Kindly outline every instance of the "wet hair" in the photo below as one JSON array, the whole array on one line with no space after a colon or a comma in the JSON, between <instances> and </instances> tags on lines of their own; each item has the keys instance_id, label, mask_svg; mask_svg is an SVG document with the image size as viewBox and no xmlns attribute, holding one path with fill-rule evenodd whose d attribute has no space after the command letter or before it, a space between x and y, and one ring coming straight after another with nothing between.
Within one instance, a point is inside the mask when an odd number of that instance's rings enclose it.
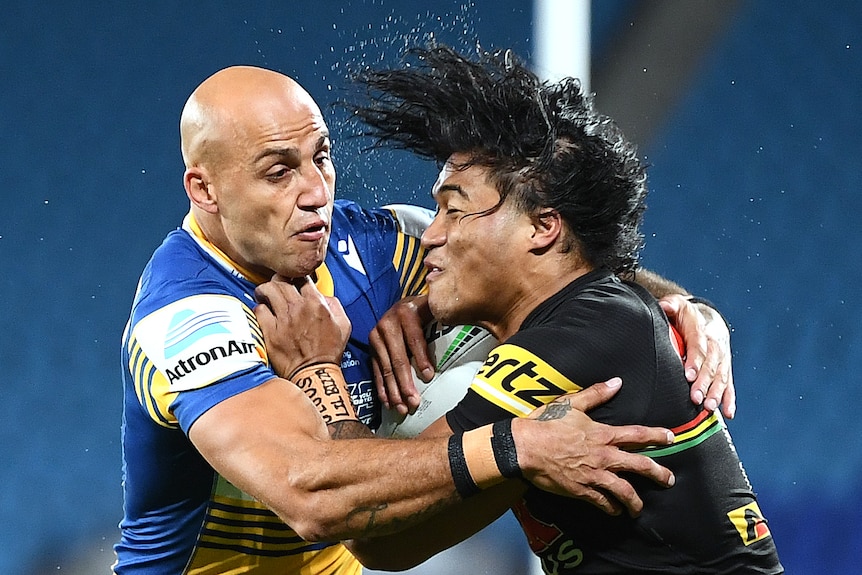
<instances>
[{"instance_id":1,"label":"wet hair","mask_svg":"<svg viewBox=\"0 0 862 575\"><path fill-rule=\"evenodd\" d=\"M578 80L569 77L556 83L543 82L510 51L485 52L479 49L473 60L444 45L407 50L402 68L381 70L367 69L354 77L366 90L365 102L350 107L354 116L363 122L362 133L375 139L373 146L405 149L442 164L454 153L467 154L464 168L475 165L486 168L490 182L500 192L500 201L491 211L495 210L508 200L525 213L538 215L552 209L560 214L570 233L564 234L563 250L577 249L577 255L595 267L621 273L635 269L643 239L639 228L645 206L646 174L633 145L625 139L612 119L595 112L591 100L583 95Z\"/></svg>"}]
</instances>

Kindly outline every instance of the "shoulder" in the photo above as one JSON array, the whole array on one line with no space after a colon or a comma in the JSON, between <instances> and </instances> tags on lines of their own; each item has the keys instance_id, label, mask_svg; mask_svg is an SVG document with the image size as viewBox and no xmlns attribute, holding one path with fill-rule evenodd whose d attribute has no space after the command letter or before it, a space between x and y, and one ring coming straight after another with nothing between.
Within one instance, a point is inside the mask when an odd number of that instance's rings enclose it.
<instances>
[{"instance_id":1,"label":"shoulder","mask_svg":"<svg viewBox=\"0 0 862 575\"><path fill-rule=\"evenodd\" d=\"M590 383L606 379L609 366L622 366L643 353L653 357L655 331L654 326L655 318L651 309L635 292L614 277L605 277L570 285L535 310L520 329L507 342L535 356L531 361L543 360L573 381Z\"/></svg>"},{"instance_id":2,"label":"shoulder","mask_svg":"<svg viewBox=\"0 0 862 575\"><path fill-rule=\"evenodd\" d=\"M383 207L392 213L401 231L406 234L417 238L421 236L430 224L434 217L434 211L418 206L406 204L391 204Z\"/></svg>"},{"instance_id":3,"label":"shoulder","mask_svg":"<svg viewBox=\"0 0 862 575\"><path fill-rule=\"evenodd\" d=\"M369 231L395 231L419 238L434 218L434 212L426 208L408 204L392 204L377 208L367 209L350 200L337 200L334 205L334 220L342 226L347 226L354 231L360 230Z\"/></svg>"},{"instance_id":4,"label":"shoulder","mask_svg":"<svg viewBox=\"0 0 862 575\"><path fill-rule=\"evenodd\" d=\"M646 300L629 285L610 274L592 274L576 280L540 304L536 308L528 317L515 337L522 338L533 332L564 331L573 332L602 331L612 327L616 329L633 329L639 325L645 328L651 324L651 310Z\"/></svg>"},{"instance_id":5,"label":"shoulder","mask_svg":"<svg viewBox=\"0 0 862 575\"><path fill-rule=\"evenodd\" d=\"M179 229L170 233L154 253L143 272L137 290L133 306L133 316L141 317L181 299L205 295L233 298L240 301L245 305L253 307L255 302L238 278L234 278L230 272L207 255L189 235L186 231Z\"/></svg>"}]
</instances>

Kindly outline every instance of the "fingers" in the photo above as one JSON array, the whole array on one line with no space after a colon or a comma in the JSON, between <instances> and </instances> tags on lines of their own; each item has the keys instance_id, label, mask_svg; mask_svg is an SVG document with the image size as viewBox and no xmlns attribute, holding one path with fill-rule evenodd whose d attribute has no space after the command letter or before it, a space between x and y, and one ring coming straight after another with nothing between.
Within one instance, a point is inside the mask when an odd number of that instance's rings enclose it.
<instances>
[{"instance_id":1,"label":"fingers","mask_svg":"<svg viewBox=\"0 0 862 575\"><path fill-rule=\"evenodd\" d=\"M372 365L373 378L377 395L382 405L386 409L390 409L391 405L382 370L377 357L372 357L371 361Z\"/></svg>"},{"instance_id":2,"label":"fingers","mask_svg":"<svg viewBox=\"0 0 862 575\"><path fill-rule=\"evenodd\" d=\"M266 301L265 301L253 307L253 311L257 318L259 324L262 328L265 323L268 327L274 325L276 319L271 309Z\"/></svg>"},{"instance_id":3,"label":"fingers","mask_svg":"<svg viewBox=\"0 0 862 575\"><path fill-rule=\"evenodd\" d=\"M624 504L615 497L611 497L603 491L597 489L585 488L582 494L577 497L597 507L609 515L616 516L620 515L627 508L634 518L642 510L643 504L632 487L631 491L634 495L633 500L627 500L627 504ZM609 474L614 477L613 474Z\"/></svg>"},{"instance_id":4,"label":"fingers","mask_svg":"<svg viewBox=\"0 0 862 575\"><path fill-rule=\"evenodd\" d=\"M665 312L667 316L671 319L671 323L675 323L674 319L676 316L680 306L685 302L685 297L678 294L672 294L674 295L663 296L658 302L660 306Z\"/></svg>"},{"instance_id":5,"label":"fingers","mask_svg":"<svg viewBox=\"0 0 862 575\"><path fill-rule=\"evenodd\" d=\"M706 388L706 395L703 402L704 408L711 412L717 409L719 405L722 406L722 412L729 420L734 417L736 409L736 396L729 364L722 360L715 368L715 372L710 380L705 375L703 387ZM702 378L698 376L698 382Z\"/></svg>"},{"instance_id":6,"label":"fingers","mask_svg":"<svg viewBox=\"0 0 862 575\"><path fill-rule=\"evenodd\" d=\"M307 278L300 278L292 280L288 280L276 274L271 280L256 287L255 292L256 300L269 306L277 317L287 311L291 302L301 299L301 294L307 297L314 297L315 292L322 298L313 283ZM304 294L300 291L305 288Z\"/></svg>"},{"instance_id":7,"label":"fingers","mask_svg":"<svg viewBox=\"0 0 862 575\"><path fill-rule=\"evenodd\" d=\"M352 330L352 325L340 301L335 296L323 296L324 300L332 315L335 321L335 322L342 334L345 344L349 338Z\"/></svg>"},{"instance_id":8,"label":"fingers","mask_svg":"<svg viewBox=\"0 0 862 575\"><path fill-rule=\"evenodd\" d=\"M376 326L369 335L369 342L374 352L372 364L377 392L382 404L388 409L394 409L400 414L405 416L408 412L408 408L406 398L402 397L401 390L398 385L397 379L389 353L390 349L386 343L385 334ZM401 353L406 354L406 350Z\"/></svg>"},{"instance_id":9,"label":"fingers","mask_svg":"<svg viewBox=\"0 0 862 575\"><path fill-rule=\"evenodd\" d=\"M562 495L582 499L601 509L611 515L617 515L625 511L633 517L637 517L643 510L643 501L628 480L624 479L625 474L637 474L649 479L664 487L672 487L676 479L670 470L644 455L626 452L609 445L599 446L595 445L579 458L579 463L573 467L567 467L559 482L553 479L554 475L534 477L530 479L537 487Z\"/></svg>"},{"instance_id":10,"label":"fingers","mask_svg":"<svg viewBox=\"0 0 862 575\"><path fill-rule=\"evenodd\" d=\"M718 404L717 400L723 392L726 384L721 380L718 368L721 354L716 342L707 340L707 351L703 357L703 361L691 386L690 395L692 402L698 405L703 404L704 408L710 411L714 411Z\"/></svg>"},{"instance_id":11,"label":"fingers","mask_svg":"<svg viewBox=\"0 0 862 575\"><path fill-rule=\"evenodd\" d=\"M255 293L259 305L255 309L264 338L270 364L275 372L287 378L299 367L312 363L341 363L345 346L350 334L350 322L338 299L324 297L308 277L288 280L275 274L271 280L257 287Z\"/></svg>"},{"instance_id":12,"label":"fingers","mask_svg":"<svg viewBox=\"0 0 862 575\"><path fill-rule=\"evenodd\" d=\"M688 303L686 309L699 316L696 318L692 318L679 316L679 325L674 324L683 339L685 363L685 378L691 383L695 382L703 369L705 363L709 358L709 342L703 330L703 323L695 307ZM698 404L704 400L701 394ZM698 391L704 391L698 387ZM707 369L711 368L708 364Z\"/></svg>"},{"instance_id":13,"label":"fingers","mask_svg":"<svg viewBox=\"0 0 862 575\"><path fill-rule=\"evenodd\" d=\"M591 410L606 402L616 394L622 385L622 381L619 377L615 377L602 383L592 385L581 391L564 396L569 401L569 405L573 408L585 412Z\"/></svg>"},{"instance_id":14,"label":"fingers","mask_svg":"<svg viewBox=\"0 0 862 575\"><path fill-rule=\"evenodd\" d=\"M736 404L736 397L732 379L732 353L730 345L730 330L723 317L712 308L704 304L692 305L698 312L698 328L707 342L706 351L701 367L693 384L691 399L697 404L702 403L705 409L713 411L721 405L723 414L729 418L735 416Z\"/></svg>"},{"instance_id":15,"label":"fingers","mask_svg":"<svg viewBox=\"0 0 862 575\"><path fill-rule=\"evenodd\" d=\"M635 473L652 480L659 485L668 488L673 486L676 479L670 470L646 456L619 451L617 455L620 467L613 465L609 466L607 471L608 483L603 488L623 505L632 517L637 517L643 509L643 502L629 482L621 478L618 474L624 472Z\"/></svg>"},{"instance_id":16,"label":"fingers","mask_svg":"<svg viewBox=\"0 0 862 575\"><path fill-rule=\"evenodd\" d=\"M722 406L722 414L729 419L733 419L736 412L736 396L732 373L729 366L725 369L722 363L723 372L724 371L727 384L726 388L720 402Z\"/></svg>"},{"instance_id":17,"label":"fingers","mask_svg":"<svg viewBox=\"0 0 862 575\"><path fill-rule=\"evenodd\" d=\"M606 429L610 436L607 443L621 449L630 450L628 451L643 449L652 446L661 446L673 444L674 435L669 429L658 427L652 427L637 425L614 426L596 423L602 425Z\"/></svg>"},{"instance_id":18,"label":"fingers","mask_svg":"<svg viewBox=\"0 0 862 575\"><path fill-rule=\"evenodd\" d=\"M728 418L733 418L736 410L736 396L732 377L730 339L729 329L724 319L709 306L693 304L681 295L674 295L663 298L659 302L671 322L683 338L685 350L685 371L687 380L692 383L690 394L692 402L712 412L722 405L722 413Z\"/></svg>"},{"instance_id":19,"label":"fingers","mask_svg":"<svg viewBox=\"0 0 862 575\"><path fill-rule=\"evenodd\" d=\"M424 334L425 310L428 298L416 297L402 300L393 306L380 320L370 334L369 339L375 358L375 385L381 401L388 408L397 410L401 414L414 413L420 404L421 398L414 382L414 370L410 360L411 355L422 378L426 381L430 381L434 374L433 365L430 361Z\"/></svg>"},{"instance_id":20,"label":"fingers","mask_svg":"<svg viewBox=\"0 0 862 575\"><path fill-rule=\"evenodd\" d=\"M435 373L435 366L429 356L427 342L425 338L424 327L417 315L407 316L402 318L401 326L403 331L403 339L406 343L418 373L423 381L430 382ZM410 380L412 381L412 371Z\"/></svg>"},{"instance_id":21,"label":"fingers","mask_svg":"<svg viewBox=\"0 0 862 575\"><path fill-rule=\"evenodd\" d=\"M707 354L707 341L703 327L703 317L694 305L689 302L685 297L679 294L674 294L663 297L658 302L666 314L671 324L683 339L683 356L685 360L685 372L686 378L690 383L695 381ZM703 397L699 395L700 399L695 403L699 404L703 401ZM692 394L693 402L695 397L693 389Z\"/></svg>"}]
</instances>

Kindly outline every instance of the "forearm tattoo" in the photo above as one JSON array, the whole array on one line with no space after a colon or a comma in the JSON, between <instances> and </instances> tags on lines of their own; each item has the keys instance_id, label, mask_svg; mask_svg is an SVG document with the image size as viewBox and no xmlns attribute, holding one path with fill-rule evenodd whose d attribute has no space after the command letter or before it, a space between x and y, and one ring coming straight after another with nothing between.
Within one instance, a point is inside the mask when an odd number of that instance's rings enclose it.
<instances>
[{"instance_id":1,"label":"forearm tattoo","mask_svg":"<svg viewBox=\"0 0 862 575\"><path fill-rule=\"evenodd\" d=\"M331 423L327 426L329 433L331 439L347 439L370 438L375 438L374 434L369 428L359 421L351 420L343 420Z\"/></svg>"},{"instance_id":2,"label":"forearm tattoo","mask_svg":"<svg viewBox=\"0 0 862 575\"><path fill-rule=\"evenodd\" d=\"M353 538L374 537L397 532L417 524L438 513L460 499L454 489L450 496L434 503L422 510L404 517L387 517L383 514L389 507L389 503L381 503L376 505L359 507L350 512L346 518L346 526L349 531L357 533Z\"/></svg>"}]
</instances>

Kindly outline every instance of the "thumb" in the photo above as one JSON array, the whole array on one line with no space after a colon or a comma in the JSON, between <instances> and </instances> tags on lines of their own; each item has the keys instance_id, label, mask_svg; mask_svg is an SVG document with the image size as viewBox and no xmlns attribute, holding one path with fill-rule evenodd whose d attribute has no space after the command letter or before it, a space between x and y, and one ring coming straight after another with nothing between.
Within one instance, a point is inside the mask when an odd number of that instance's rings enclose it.
<instances>
[{"instance_id":1,"label":"thumb","mask_svg":"<svg viewBox=\"0 0 862 575\"><path fill-rule=\"evenodd\" d=\"M658 302L660 306L668 317L675 317L678 313L680 308L681 302L676 298L666 297L659 300Z\"/></svg>"}]
</instances>

